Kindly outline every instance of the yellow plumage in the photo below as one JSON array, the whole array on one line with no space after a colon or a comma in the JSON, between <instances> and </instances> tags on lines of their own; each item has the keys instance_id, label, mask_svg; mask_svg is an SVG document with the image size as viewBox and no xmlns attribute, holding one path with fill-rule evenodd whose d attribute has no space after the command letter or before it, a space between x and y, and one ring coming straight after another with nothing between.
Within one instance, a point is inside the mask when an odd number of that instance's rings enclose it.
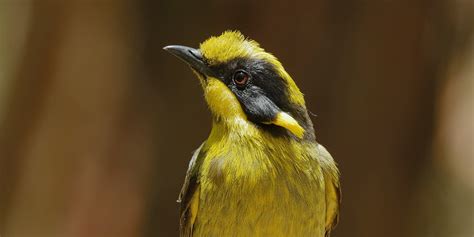
<instances>
[{"instance_id":1,"label":"yellow plumage","mask_svg":"<svg viewBox=\"0 0 474 237\"><path fill-rule=\"evenodd\" d=\"M213 116L213 125L209 137L194 154L189 166L186 180L179 198L181 205L181 236L204 236L208 237L243 236L308 236L319 237L328 236L337 222L339 209L340 193L338 170L332 158L325 148L316 142L311 121L308 117L303 96L299 89L278 60L272 55L266 52L254 41L248 40L238 32L228 31L217 37L212 37L201 44L199 50L178 46L170 46L165 48L188 63L193 69L203 85L205 99Z\"/></svg>"},{"instance_id":2,"label":"yellow plumage","mask_svg":"<svg viewBox=\"0 0 474 237\"><path fill-rule=\"evenodd\" d=\"M246 40L244 36L238 31L226 31L218 37L211 37L202 43L200 46L201 51L204 57L208 59L210 64L215 64L225 62L235 58L256 58L270 62L281 75L284 80L288 83L288 87L290 91L289 95L291 100L297 104L304 105L303 95L290 76L284 69L281 63L271 54L264 51L256 41L250 40Z\"/></svg>"}]
</instances>

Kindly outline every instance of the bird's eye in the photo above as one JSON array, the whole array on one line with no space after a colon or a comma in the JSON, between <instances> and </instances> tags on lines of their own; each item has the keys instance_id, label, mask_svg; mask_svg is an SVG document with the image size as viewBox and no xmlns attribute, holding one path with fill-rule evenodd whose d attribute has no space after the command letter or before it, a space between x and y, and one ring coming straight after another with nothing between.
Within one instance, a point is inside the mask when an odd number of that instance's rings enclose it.
<instances>
[{"instance_id":1,"label":"bird's eye","mask_svg":"<svg viewBox=\"0 0 474 237\"><path fill-rule=\"evenodd\" d=\"M240 70L233 75L233 80L237 86L241 86L241 87L246 85L249 79L249 74L247 72Z\"/></svg>"}]
</instances>

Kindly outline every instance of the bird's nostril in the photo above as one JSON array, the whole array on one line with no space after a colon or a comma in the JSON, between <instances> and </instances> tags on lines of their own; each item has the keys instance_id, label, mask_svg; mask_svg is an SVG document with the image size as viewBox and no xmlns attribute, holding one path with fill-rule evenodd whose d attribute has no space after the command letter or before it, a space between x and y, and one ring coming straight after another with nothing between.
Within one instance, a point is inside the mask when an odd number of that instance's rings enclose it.
<instances>
[{"instance_id":1,"label":"bird's nostril","mask_svg":"<svg viewBox=\"0 0 474 237\"><path fill-rule=\"evenodd\" d=\"M200 52L192 50L188 50L188 51L191 55L197 59L198 59L202 61L203 58Z\"/></svg>"}]
</instances>

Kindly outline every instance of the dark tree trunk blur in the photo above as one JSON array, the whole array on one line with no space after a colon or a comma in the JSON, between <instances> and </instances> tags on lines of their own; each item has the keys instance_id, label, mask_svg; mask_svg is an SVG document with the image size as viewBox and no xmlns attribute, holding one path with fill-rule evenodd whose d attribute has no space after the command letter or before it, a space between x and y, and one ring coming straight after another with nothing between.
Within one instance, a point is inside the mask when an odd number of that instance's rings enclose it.
<instances>
[{"instance_id":1,"label":"dark tree trunk blur","mask_svg":"<svg viewBox=\"0 0 474 237\"><path fill-rule=\"evenodd\" d=\"M1 223L0 234L6 236L137 236L142 234L142 223L146 221L144 210L149 191L154 149L152 145L154 134L151 109L145 101L150 99L140 74L142 64L135 54L141 47L140 29L135 4L128 1L100 2L90 3L78 1L38 1L24 2L24 7L31 6L27 37L19 65L14 73L2 123L1 143L2 163L1 181L5 191L1 198ZM14 8L19 6L14 3L1 3Z\"/></svg>"}]
</instances>

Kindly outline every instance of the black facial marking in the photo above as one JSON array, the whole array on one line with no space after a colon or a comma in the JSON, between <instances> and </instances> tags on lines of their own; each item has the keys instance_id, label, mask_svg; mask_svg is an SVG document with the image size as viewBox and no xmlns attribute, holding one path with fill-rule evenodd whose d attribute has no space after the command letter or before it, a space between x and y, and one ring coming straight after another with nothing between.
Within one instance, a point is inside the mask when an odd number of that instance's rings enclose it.
<instances>
[{"instance_id":1,"label":"black facial marking","mask_svg":"<svg viewBox=\"0 0 474 237\"><path fill-rule=\"evenodd\" d=\"M274 119L280 110L277 105L273 102L266 96L264 90L254 85L250 85L244 90L234 91L235 86L238 90L238 86L230 85L231 91L232 89L239 99L240 103L244 105L243 108L244 112L248 115L249 120L260 123L268 122Z\"/></svg>"},{"instance_id":2,"label":"black facial marking","mask_svg":"<svg viewBox=\"0 0 474 237\"><path fill-rule=\"evenodd\" d=\"M262 60L255 59L237 58L226 63L210 66L211 69L219 79L223 81L237 97L241 105L249 120L255 123L260 127L275 134L289 134L286 130L274 125L266 124L273 120L280 111L286 112L293 116L306 131L305 136L310 139L314 137L312 124L305 108L289 101L288 91L286 81L282 79L275 69L272 64ZM243 85L235 82L234 79L235 72L243 71L249 75L248 81Z\"/></svg>"}]
</instances>

